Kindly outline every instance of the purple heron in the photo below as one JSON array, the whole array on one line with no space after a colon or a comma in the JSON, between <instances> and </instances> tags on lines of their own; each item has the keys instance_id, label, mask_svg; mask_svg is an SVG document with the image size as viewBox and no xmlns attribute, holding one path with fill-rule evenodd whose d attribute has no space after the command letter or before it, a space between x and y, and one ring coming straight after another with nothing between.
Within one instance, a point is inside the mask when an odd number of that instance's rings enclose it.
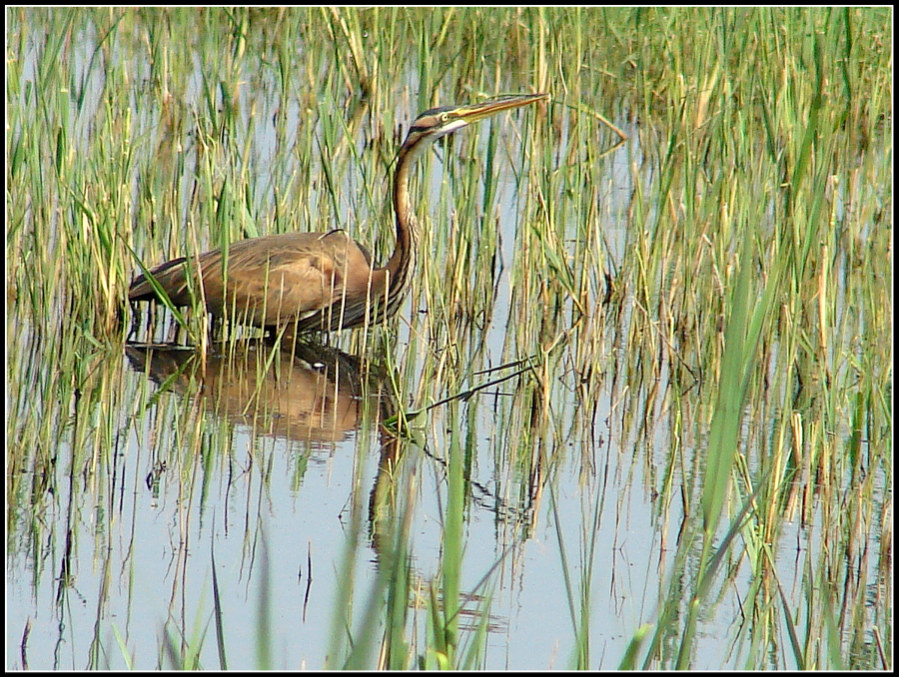
<instances>
[{"instance_id":1,"label":"purple heron","mask_svg":"<svg viewBox=\"0 0 899 677\"><path fill-rule=\"evenodd\" d=\"M200 299L214 316L227 316L252 325L267 328L293 327L296 332L340 330L385 319L397 312L408 290L418 241L415 217L409 195L409 174L414 161L435 140L497 113L548 99L548 93L500 97L472 105L436 108L425 111L414 121L398 153L393 186L396 238L394 251L383 267L373 267L369 253L340 229L324 233L286 233L242 240L231 244L224 262L221 249L214 249L191 258L183 257L162 264L149 271L152 280L142 273L133 280L129 292L130 301L154 301L162 290L174 306L191 306L193 299Z\"/></svg>"}]
</instances>

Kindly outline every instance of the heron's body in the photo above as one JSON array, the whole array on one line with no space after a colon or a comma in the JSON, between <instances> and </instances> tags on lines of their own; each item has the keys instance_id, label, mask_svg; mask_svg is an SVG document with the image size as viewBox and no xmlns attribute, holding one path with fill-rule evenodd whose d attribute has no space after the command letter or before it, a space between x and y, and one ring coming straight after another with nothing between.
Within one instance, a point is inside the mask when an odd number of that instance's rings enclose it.
<instances>
[{"instance_id":1,"label":"heron's body","mask_svg":"<svg viewBox=\"0 0 899 677\"><path fill-rule=\"evenodd\" d=\"M194 297L201 298L212 315L232 317L243 323L264 327L278 327L288 323L297 325L297 331L331 329L354 326L362 321L343 300L370 296L372 305L383 301L386 289L386 269L371 270L369 254L343 231L337 230L325 234L315 233L287 233L237 241L229 247L227 269L223 265L221 248L205 252L189 262L183 257L158 266L151 273L175 306L190 306ZM131 300L154 300L157 296L149 282L142 275L133 282L129 296ZM194 282L198 278L204 280L202 289Z\"/></svg>"},{"instance_id":2,"label":"heron's body","mask_svg":"<svg viewBox=\"0 0 899 677\"><path fill-rule=\"evenodd\" d=\"M175 306L192 305L194 299L202 300L211 313L251 325L276 328L288 325L298 332L336 330L378 321L395 313L407 292L416 249L417 234L408 192L409 171L413 161L432 141L471 123L502 111L547 99L547 94L508 97L463 107L432 109L420 115L411 128L399 152L394 180L393 197L396 216L396 248L384 267L373 268L368 252L340 229L325 233L289 233L242 240L229 245L226 266L219 248L189 259L181 258L164 263L149 272ZM128 296L133 301L155 300L158 292L144 274L132 281Z\"/></svg>"}]
</instances>

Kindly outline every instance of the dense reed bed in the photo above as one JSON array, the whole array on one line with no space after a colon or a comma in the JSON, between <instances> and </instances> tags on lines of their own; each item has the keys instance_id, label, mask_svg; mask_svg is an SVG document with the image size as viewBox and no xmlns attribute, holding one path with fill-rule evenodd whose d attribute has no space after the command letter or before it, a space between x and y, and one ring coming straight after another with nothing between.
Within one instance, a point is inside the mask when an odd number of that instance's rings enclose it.
<instances>
[{"instance_id":1,"label":"dense reed bed","mask_svg":"<svg viewBox=\"0 0 899 677\"><path fill-rule=\"evenodd\" d=\"M892 15L889 9L583 9L573 8L121 9L7 8L7 515L7 668L497 668L892 669ZM400 316L383 327L331 336L324 348L260 342L254 331L229 327L210 338L203 309L140 311L134 334L126 290L135 273L165 260L263 234L344 228L384 262L394 243L388 188L397 147L415 114L436 105L478 101L497 94L546 91L553 100L455 134L422 160L416 191L423 236L412 295ZM152 357L123 345L174 340L194 348Z\"/></svg>"}]
</instances>

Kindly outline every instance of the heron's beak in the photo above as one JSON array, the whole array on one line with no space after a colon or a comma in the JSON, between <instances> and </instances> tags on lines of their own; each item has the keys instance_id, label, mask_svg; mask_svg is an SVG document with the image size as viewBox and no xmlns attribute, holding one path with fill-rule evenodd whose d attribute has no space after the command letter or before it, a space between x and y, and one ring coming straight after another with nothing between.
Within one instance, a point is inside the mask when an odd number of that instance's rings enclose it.
<instances>
[{"instance_id":1,"label":"heron's beak","mask_svg":"<svg viewBox=\"0 0 899 677\"><path fill-rule=\"evenodd\" d=\"M549 100L550 96L547 92L538 94L514 95L498 97L479 103L460 107L451 112L452 116L462 121L467 125L504 111L520 107L543 100Z\"/></svg>"}]
</instances>

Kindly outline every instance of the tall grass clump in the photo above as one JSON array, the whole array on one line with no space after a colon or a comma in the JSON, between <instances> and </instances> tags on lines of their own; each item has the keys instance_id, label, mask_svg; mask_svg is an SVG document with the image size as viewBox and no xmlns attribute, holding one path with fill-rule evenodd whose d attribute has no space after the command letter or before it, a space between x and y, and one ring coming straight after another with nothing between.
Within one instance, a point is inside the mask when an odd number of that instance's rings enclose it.
<instances>
[{"instance_id":1,"label":"tall grass clump","mask_svg":"<svg viewBox=\"0 0 899 677\"><path fill-rule=\"evenodd\" d=\"M672 93L657 204L672 207L659 209L651 223L653 238L638 241L640 280L661 281L660 291L638 285L643 305L658 308L658 321L672 330L663 343L680 347L678 361L713 387L700 390L709 398L710 421L702 461L704 470L693 490L704 528L692 531L703 544L690 603L673 588L662 612L647 659L686 668L696 657L698 613L715 594L708 586L718 568L735 532L742 532L753 578L752 607L766 610L752 617L752 642L740 651L747 666L758 666L766 646L787 631L785 666L802 667L845 664L832 658L845 653L829 645L833 620L840 615L838 600L828 594L815 600L797 628L795 609L786 604L770 544L779 540L798 482L812 482L811 493L823 502L852 476L850 457L831 444L852 434L845 422L858 417L856 390L859 340L877 325L848 327L833 316L853 312L837 300L856 293L835 274L849 262L842 243L851 230L868 241L872 254L886 243L878 232L856 222L842 186L858 181L860 137L883 135L882 80L852 82L860 74L877 77L857 41L855 18L848 10L816 14L732 12L719 17L720 30L692 34L690 45L675 45L671 52L685 78L655 81L652 90ZM676 658L659 654L669 633L682 634ZM742 161L717 165L712 175L702 159L723 152ZM727 42L742 35L741 59L725 64L716 55L735 53ZM880 441L890 426L882 408L872 407L867 415L885 424L875 436ZM876 173L864 179L868 196L876 196L880 185ZM632 331L630 341L646 344L656 332ZM853 89L876 90L868 109ZM683 319L704 316L714 321L682 327ZM890 350L879 338L861 352ZM822 463L842 465L843 471L821 473ZM718 281L723 289L701 288L698 280ZM681 633L670 626L686 612L686 624ZM820 525L824 544L837 532ZM725 541L716 525L729 516ZM690 538L682 538L678 549L692 547ZM695 82L696 96L690 96L685 84ZM709 275L696 277L696 270L707 267ZM684 237L679 232L692 227L695 232ZM697 340L698 330L713 331Z\"/></svg>"}]
</instances>

